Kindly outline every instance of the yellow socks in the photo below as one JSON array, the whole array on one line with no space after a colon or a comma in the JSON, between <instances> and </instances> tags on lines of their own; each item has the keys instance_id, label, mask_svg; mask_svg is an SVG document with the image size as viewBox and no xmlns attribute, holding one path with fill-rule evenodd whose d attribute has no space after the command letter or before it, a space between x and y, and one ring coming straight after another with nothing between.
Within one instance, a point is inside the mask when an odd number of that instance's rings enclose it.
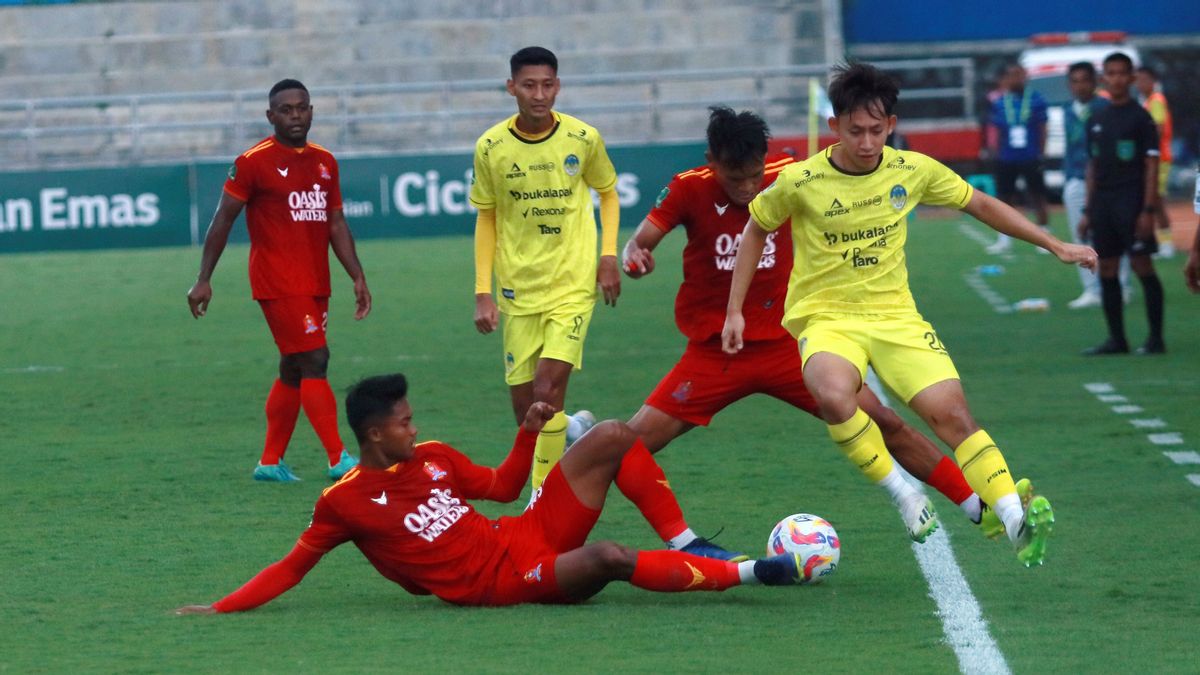
<instances>
[{"instance_id":1,"label":"yellow socks","mask_svg":"<svg viewBox=\"0 0 1200 675\"><path fill-rule=\"evenodd\" d=\"M984 502L990 505L1013 537L1016 533L1024 516L1021 502L1017 496L1014 481L1003 456L987 432L981 429L967 438L953 451L966 480Z\"/></svg>"},{"instance_id":2,"label":"yellow socks","mask_svg":"<svg viewBox=\"0 0 1200 675\"><path fill-rule=\"evenodd\" d=\"M531 479L533 490L536 491L562 456L564 451L566 440L567 417L564 412L559 411L546 423L539 435L535 445Z\"/></svg>"},{"instance_id":3,"label":"yellow socks","mask_svg":"<svg viewBox=\"0 0 1200 675\"><path fill-rule=\"evenodd\" d=\"M858 409L850 419L841 423L828 426L830 435L844 453L872 483L878 483L890 475L894 468L893 460L886 450L882 435L878 427L863 410Z\"/></svg>"}]
</instances>

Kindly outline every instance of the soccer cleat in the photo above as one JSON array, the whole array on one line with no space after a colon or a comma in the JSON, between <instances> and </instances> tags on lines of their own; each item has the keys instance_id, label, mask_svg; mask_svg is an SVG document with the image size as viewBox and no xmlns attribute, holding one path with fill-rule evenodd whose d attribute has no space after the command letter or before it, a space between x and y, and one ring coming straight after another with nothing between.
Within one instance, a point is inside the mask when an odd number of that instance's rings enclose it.
<instances>
[{"instance_id":1,"label":"soccer cleat","mask_svg":"<svg viewBox=\"0 0 1200 675\"><path fill-rule=\"evenodd\" d=\"M1067 303L1068 308L1073 309L1083 309L1097 307L1102 304L1099 294L1089 291L1085 291L1077 298Z\"/></svg>"},{"instance_id":2,"label":"soccer cleat","mask_svg":"<svg viewBox=\"0 0 1200 675\"><path fill-rule=\"evenodd\" d=\"M1161 339L1149 338L1143 345L1138 348L1135 353L1142 356L1151 355L1166 354L1165 342Z\"/></svg>"},{"instance_id":3,"label":"soccer cleat","mask_svg":"<svg viewBox=\"0 0 1200 675\"><path fill-rule=\"evenodd\" d=\"M754 575L762 584L770 586L793 585L802 583L804 578L803 565L799 554L791 553L786 553L755 561L753 571Z\"/></svg>"},{"instance_id":4,"label":"soccer cleat","mask_svg":"<svg viewBox=\"0 0 1200 675\"><path fill-rule=\"evenodd\" d=\"M702 537L698 537L678 550L682 552L703 557L734 562L740 562L749 560L749 556L742 553L729 551L721 547Z\"/></svg>"},{"instance_id":5,"label":"soccer cleat","mask_svg":"<svg viewBox=\"0 0 1200 675\"><path fill-rule=\"evenodd\" d=\"M327 474L330 479L335 481L341 478L358 464L358 460L349 454L347 450L343 449L338 463L329 467Z\"/></svg>"},{"instance_id":6,"label":"soccer cleat","mask_svg":"<svg viewBox=\"0 0 1200 675\"><path fill-rule=\"evenodd\" d=\"M593 413L587 410L580 410L569 416L566 432L566 447L569 447L595 425L597 421Z\"/></svg>"},{"instance_id":7,"label":"soccer cleat","mask_svg":"<svg viewBox=\"0 0 1200 675\"><path fill-rule=\"evenodd\" d=\"M1033 496L1025 513L1025 517L1015 542L1017 550L1017 558L1027 567L1043 564L1045 555L1046 542L1053 529L1055 518L1049 501L1044 496Z\"/></svg>"},{"instance_id":8,"label":"soccer cleat","mask_svg":"<svg viewBox=\"0 0 1200 675\"><path fill-rule=\"evenodd\" d=\"M300 482L302 479L293 473L289 466L281 461L277 464L269 465L258 464L253 473L254 480L268 482Z\"/></svg>"},{"instance_id":9,"label":"soccer cleat","mask_svg":"<svg viewBox=\"0 0 1200 675\"><path fill-rule=\"evenodd\" d=\"M996 539L1006 531L1004 525L992 509L984 502L979 527L981 532L988 538ZM1016 492L1021 501L1023 510L1027 511L1033 496L1033 487L1029 478L1021 478L1015 484Z\"/></svg>"},{"instance_id":10,"label":"soccer cleat","mask_svg":"<svg viewBox=\"0 0 1200 675\"><path fill-rule=\"evenodd\" d=\"M1119 341L1109 336L1107 340L1099 345L1083 350L1082 355L1087 356L1099 356L1123 354L1128 354L1130 350L1126 341Z\"/></svg>"},{"instance_id":11,"label":"soccer cleat","mask_svg":"<svg viewBox=\"0 0 1200 675\"><path fill-rule=\"evenodd\" d=\"M902 518L913 541L923 543L938 527L937 516L933 505L927 496L916 492L914 495L898 506Z\"/></svg>"},{"instance_id":12,"label":"soccer cleat","mask_svg":"<svg viewBox=\"0 0 1200 675\"><path fill-rule=\"evenodd\" d=\"M994 243L986 247L986 253L994 255L999 255L1009 253L1012 247L1011 241L1007 236L1001 235Z\"/></svg>"}]
</instances>

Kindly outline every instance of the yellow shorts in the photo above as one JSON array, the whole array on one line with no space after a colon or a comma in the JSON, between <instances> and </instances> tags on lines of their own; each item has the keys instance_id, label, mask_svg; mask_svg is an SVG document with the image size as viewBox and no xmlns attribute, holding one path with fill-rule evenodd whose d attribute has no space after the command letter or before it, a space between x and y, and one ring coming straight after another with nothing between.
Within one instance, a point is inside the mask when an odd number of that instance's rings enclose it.
<instances>
[{"instance_id":1,"label":"yellow shorts","mask_svg":"<svg viewBox=\"0 0 1200 675\"><path fill-rule=\"evenodd\" d=\"M868 363L872 365L884 384L895 392L906 404L920 392L929 386L948 379L960 379L947 351L931 325L917 313L909 315L868 317L845 315L817 315L809 318L798 337L803 364L815 353L828 352L841 356L856 366L864 381Z\"/></svg>"},{"instance_id":2,"label":"yellow shorts","mask_svg":"<svg viewBox=\"0 0 1200 675\"><path fill-rule=\"evenodd\" d=\"M538 360L544 357L571 363L576 370L581 369L583 347L594 306L594 301L568 303L543 313L523 315L503 315L503 342L506 383L513 386L533 381Z\"/></svg>"}]
</instances>

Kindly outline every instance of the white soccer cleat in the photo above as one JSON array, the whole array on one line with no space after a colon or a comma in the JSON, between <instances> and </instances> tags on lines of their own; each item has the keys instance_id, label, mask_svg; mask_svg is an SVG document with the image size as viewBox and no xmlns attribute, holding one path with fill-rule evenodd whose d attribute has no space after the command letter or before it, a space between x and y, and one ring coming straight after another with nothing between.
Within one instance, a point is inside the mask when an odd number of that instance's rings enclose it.
<instances>
[{"instance_id":1,"label":"white soccer cleat","mask_svg":"<svg viewBox=\"0 0 1200 675\"><path fill-rule=\"evenodd\" d=\"M984 249L988 254L997 255L1008 253L1012 249L1011 239L1002 235L998 240Z\"/></svg>"},{"instance_id":2,"label":"white soccer cleat","mask_svg":"<svg viewBox=\"0 0 1200 675\"><path fill-rule=\"evenodd\" d=\"M916 493L897 505L903 520L913 541L922 543L938 529L938 523L936 513L933 505L928 497L920 493Z\"/></svg>"},{"instance_id":3,"label":"white soccer cleat","mask_svg":"<svg viewBox=\"0 0 1200 675\"><path fill-rule=\"evenodd\" d=\"M569 447L595 425L597 421L593 413L587 410L580 410L568 416L568 422L566 432L566 446Z\"/></svg>"},{"instance_id":4,"label":"white soccer cleat","mask_svg":"<svg viewBox=\"0 0 1200 675\"><path fill-rule=\"evenodd\" d=\"M1092 291L1085 291L1078 297L1067 304L1068 308L1073 309L1081 309L1097 307L1102 304L1100 296Z\"/></svg>"}]
</instances>

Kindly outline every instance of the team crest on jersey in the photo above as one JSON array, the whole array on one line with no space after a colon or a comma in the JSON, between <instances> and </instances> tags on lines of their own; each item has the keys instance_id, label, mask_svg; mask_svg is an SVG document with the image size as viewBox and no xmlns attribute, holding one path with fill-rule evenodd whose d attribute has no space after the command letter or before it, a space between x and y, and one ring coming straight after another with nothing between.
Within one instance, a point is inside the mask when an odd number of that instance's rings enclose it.
<instances>
[{"instance_id":1,"label":"team crest on jersey","mask_svg":"<svg viewBox=\"0 0 1200 675\"><path fill-rule=\"evenodd\" d=\"M305 334L311 334L320 330L320 328L315 321L314 317L312 315L306 314L304 318L304 324L305 326L304 330Z\"/></svg>"},{"instance_id":2,"label":"team crest on jersey","mask_svg":"<svg viewBox=\"0 0 1200 675\"><path fill-rule=\"evenodd\" d=\"M318 163L318 172L321 178L327 180L333 179L329 170L323 163Z\"/></svg>"},{"instance_id":3,"label":"team crest on jersey","mask_svg":"<svg viewBox=\"0 0 1200 675\"><path fill-rule=\"evenodd\" d=\"M237 169L236 164L231 164L227 172L227 175L230 180L236 179Z\"/></svg>"},{"instance_id":4,"label":"team crest on jersey","mask_svg":"<svg viewBox=\"0 0 1200 675\"><path fill-rule=\"evenodd\" d=\"M563 168L564 172L573 177L573 176L577 175L580 169L580 159L574 154L570 154L563 160Z\"/></svg>"},{"instance_id":5,"label":"team crest on jersey","mask_svg":"<svg viewBox=\"0 0 1200 675\"><path fill-rule=\"evenodd\" d=\"M527 571L524 576L524 581L529 584L538 583L542 581L542 563L539 563L537 566Z\"/></svg>"},{"instance_id":6,"label":"team crest on jersey","mask_svg":"<svg viewBox=\"0 0 1200 675\"><path fill-rule=\"evenodd\" d=\"M895 210L899 210L903 209L907 202L907 190L901 185L894 185L891 190L889 196L890 203Z\"/></svg>"},{"instance_id":7,"label":"team crest on jersey","mask_svg":"<svg viewBox=\"0 0 1200 675\"><path fill-rule=\"evenodd\" d=\"M426 461L423 466L423 470L429 475L432 480L436 481L440 480L446 476L447 472L441 469L438 465L431 461Z\"/></svg>"},{"instance_id":8,"label":"team crest on jersey","mask_svg":"<svg viewBox=\"0 0 1200 675\"><path fill-rule=\"evenodd\" d=\"M685 381L679 385L671 395L678 403L684 403L689 399L692 392L693 386L691 381Z\"/></svg>"}]
</instances>

